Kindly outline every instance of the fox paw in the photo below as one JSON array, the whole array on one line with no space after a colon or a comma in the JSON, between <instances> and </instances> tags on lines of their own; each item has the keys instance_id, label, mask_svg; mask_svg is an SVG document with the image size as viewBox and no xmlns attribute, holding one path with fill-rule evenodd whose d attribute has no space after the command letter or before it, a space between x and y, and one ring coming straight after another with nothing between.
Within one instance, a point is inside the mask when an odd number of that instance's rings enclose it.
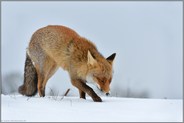
<instances>
[{"instance_id":1,"label":"fox paw","mask_svg":"<svg viewBox=\"0 0 184 123\"><path fill-rule=\"evenodd\" d=\"M39 91L38 89L38 91L40 96L41 97L45 97L45 90L44 91L43 89Z\"/></svg>"},{"instance_id":2,"label":"fox paw","mask_svg":"<svg viewBox=\"0 0 184 123\"><path fill-rule=\"evenodd\" d=\"M99 97L94 97L93 100L95 102L102 102L102 99Z\"/></svg>"}]
</instances>

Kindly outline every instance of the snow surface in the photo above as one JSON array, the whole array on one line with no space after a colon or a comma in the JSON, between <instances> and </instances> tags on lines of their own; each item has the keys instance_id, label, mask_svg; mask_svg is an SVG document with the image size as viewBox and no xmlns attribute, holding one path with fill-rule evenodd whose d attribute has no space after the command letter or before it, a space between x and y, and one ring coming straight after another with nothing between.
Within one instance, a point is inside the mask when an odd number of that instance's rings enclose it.
<instances>
[{"instance_id":1,"label":"snow surface","mask_svg":"<svg viewBox=\"0 0 184 123\"><path fill-rule=\"evenodd\" d=\"M91 121L90 122L100 121L107 122L122 121L120 122L129 121L134 122L138 121L140 122L157 121L162 122L160 121L169 122L180 122L184 119L182 119L183 109L182 100L160 99L148 99L128 98L106 97L102 97L103 102L101 103L93 102L91 98L89 97L85 100L78 97L72 97L52 96L47 96L43 98L36 96L31 98L20 95L1 95L2 102L1 107L1 117L3 122L11 121L22 122L43 122L50 121L57 122L68 121L72 122L76 121L85 122Z\"/></svg>"}]
</instances>

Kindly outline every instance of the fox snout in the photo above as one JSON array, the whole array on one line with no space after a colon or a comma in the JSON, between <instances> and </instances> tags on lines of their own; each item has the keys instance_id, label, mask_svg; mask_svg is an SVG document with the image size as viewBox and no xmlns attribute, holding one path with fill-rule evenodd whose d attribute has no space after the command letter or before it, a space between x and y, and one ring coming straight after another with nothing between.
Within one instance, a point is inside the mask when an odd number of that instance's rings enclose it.
<instances>
[{"instance_id":1,"label":"fox snout","mask_svg":"<svg viewBox=\"0 0 184 123\"><path fill-rule=\"evenodd\" d=\"M106 96L109 96L110 94L110 90L109 92L105 92L101 89L99 90L104 93L105 93Z\"/></svg>"},{"instance_id":2,"label":"fox snout","mask_svg":"<svg viewBox=\"0 0 184 123\"><path fill-rule=\"evenodd\" d=\"M110 94L110 89L107 90L109 91L106 91L101 88L99 88L101 87L97 85L97 87L101 92L105 93L106 96L109 96Z\"/></svg>"},{"instance_id":3,"label":"fox snout","mask_svg":"<svg viewBox=\"0 0 184 123\"><path fill-rule=\"evenodd\" d=\"M110 91L104 94L107 96L111 95L110 94ZM102 91L104 90L100 89L101 92L104 92Z\"/></svg>"},{"instance_id":4,"label":"fox snout","mask_svg":"<svg viewBox=\"0 0 184 123\"><path fill-rule=\"evenodd\" d=\"M109 96L110 94L111 93L106 93L106 96Z\"/></svg>"}]
</instances>

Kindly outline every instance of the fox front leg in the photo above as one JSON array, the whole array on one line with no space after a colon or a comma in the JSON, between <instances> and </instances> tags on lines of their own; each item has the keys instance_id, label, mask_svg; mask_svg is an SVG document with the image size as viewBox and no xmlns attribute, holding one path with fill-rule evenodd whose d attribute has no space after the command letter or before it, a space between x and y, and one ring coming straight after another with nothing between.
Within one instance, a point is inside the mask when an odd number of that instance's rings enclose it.
<instances>
[{"instance_id":1,"label":"fox front leg","mask_svg":"<svg viewBox=\"0 0 184 123\"><path fill-rule=\"evenodd\" d=\"M77 90L79 90L80 98L86 99L86 93L79 89Z\"/></svg>"},{"instance_id":2,"label":"fox front leg","mask_svg":"<svg viewBox=\"0 0 184 123\"><path fill-rule=\"evenodd\" d=\"M84 92L85 93L87 93L90 97L91 95L91 99L92 98L94 102L102 102L102 99L94 92L92 88L90 88L87 84L86 86L86 82L85 84L82 80L76 79L72 79L72 84L80 90Z\"/></svg>"}]
</instances>

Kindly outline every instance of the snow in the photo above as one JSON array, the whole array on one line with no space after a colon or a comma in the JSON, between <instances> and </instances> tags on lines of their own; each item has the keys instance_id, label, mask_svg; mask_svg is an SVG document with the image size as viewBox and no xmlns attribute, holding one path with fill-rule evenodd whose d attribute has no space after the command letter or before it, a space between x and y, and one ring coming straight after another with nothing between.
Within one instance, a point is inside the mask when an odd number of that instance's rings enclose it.
<instances>
[{"instance_id":1,"label":"snow","mask_svg":"<svg viewBox=\"0 0 184 123\"><path fill-rule=\"evenodd\" d=\"M154 122L158 121L171 122L181 122L183 114L183 107L181 99L163 99L129 98L107 97L102 97L103 102L93 102L91 98L89 97L85 100L78 97L72 97L52 96L48 96L41 98L37 96L29 98L25 96L19 95L1 95L2 102L1 107L1 115L2 121L6 122L10 121L21 122L52 122L66 122L68 121L72 122L76 121L81 122L96 122L94 121L113 122L119 121L122 122Z\"/></svg>"}]
</instances>

